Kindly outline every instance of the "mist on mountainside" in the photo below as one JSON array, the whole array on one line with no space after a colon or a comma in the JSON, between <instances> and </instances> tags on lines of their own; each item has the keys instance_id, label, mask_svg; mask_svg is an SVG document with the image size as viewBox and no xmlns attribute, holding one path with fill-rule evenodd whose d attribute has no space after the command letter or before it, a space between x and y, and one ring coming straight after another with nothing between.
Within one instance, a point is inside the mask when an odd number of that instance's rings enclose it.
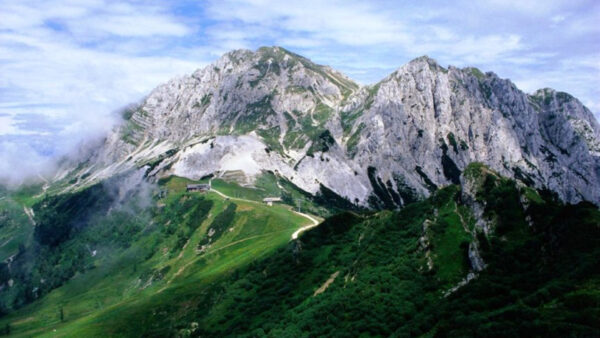
<instances>
[{"instance_id":1,"label":"mist on mountainside","mask_svg":"<svg viewBox=\"0 0 600 338\"><path fill-rule=\"evenodd\" d=\"M43 185L53 180L57 173L71 168L86 160L101 146L110 130L123 123L124 116L137 104L129 104L106 115L95 116L91 114L85 121L77 121L76 125L61 131L60 135L43 134L39 135L0 136L0 184L12 190L18 189L21 185Z\"/></svg>"}]
</instances>

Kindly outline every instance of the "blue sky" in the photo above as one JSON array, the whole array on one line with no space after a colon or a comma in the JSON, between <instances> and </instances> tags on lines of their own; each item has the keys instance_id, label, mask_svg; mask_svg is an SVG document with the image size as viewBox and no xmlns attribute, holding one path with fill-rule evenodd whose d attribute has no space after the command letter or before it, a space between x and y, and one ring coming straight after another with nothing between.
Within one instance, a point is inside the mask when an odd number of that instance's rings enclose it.
<instances>
[{"instance_id":1,"label":"blue sky","mask_svg":"<svg viewBox=\"0 0 600 338\"><path fill-rule=\"evenodd\" d=\"M238 48L256 49L265 45L279 45L309 58L318 63L330 65L363 84L376 82L411 59L426 53L443 65L474 66L512 80L527 93L546 86L565 91L581 99L598 117L600 108L600 1L538 1L516 0L454 1L449 7L447 1L303 1L294 3L283 1L239 0L202 1L0 0L0 178L37 172L48 165L46 159L69 151L81 140L104 133L115 123L114 112L128 103L139 101L155 86L173 77L187 74L213 61L227 51Z\"/></svg>"}]
</instances>

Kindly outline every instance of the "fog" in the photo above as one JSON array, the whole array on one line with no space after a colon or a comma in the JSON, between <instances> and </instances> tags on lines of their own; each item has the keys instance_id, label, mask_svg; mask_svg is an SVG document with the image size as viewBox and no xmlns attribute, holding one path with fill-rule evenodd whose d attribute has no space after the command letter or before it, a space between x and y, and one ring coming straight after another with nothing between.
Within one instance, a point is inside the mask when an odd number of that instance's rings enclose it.
<instances>
[{"instance_id":1,"label":"fog","mask_svg":"<svg viewBox=\"0 0 600 338\"><path fill-rule=\"evenodd\" d=\"M102 183L105 189L108 193L113 201L113 205L111 206L111 210L125 211L131 214L136 214L140 211L146 209L152 205L153 192L157 189L157 185L148 181L145 176L146 168L141 168L118 176L114 178L103 181Z\"/></svg>"},{"instance_id":2,"label":"fog","mask_svg":"<svg viewBox=\"0 0 600 338\"><path fill-rule=\"evenodd\" d=\"M113 112L106 116L96 118L92 116L88 117L85 123L81 122L75 123L66 127L56 134L48 133L9 135L0 135L0 184L14 190L24 184L41 184L52 180L58 170L68 168L75 168L78 163L87 159L94 151L100 147L108 134L122 122L122 113L128 106Z\"/></svg>"},{"instance_id":3,"label":"fog","mask_svg":"<svg viewBox=\"0 0 600 338\"><path fill-rule=\"evenodd\" d=\"M37 183L42 181L42 177L51 175L56 170L57 164L57 160L55 157L42 155L29 144L21 144L13 142L5 141L0 143L0 183L14 189L25 182Z\"/></svg>"}]
</instances>

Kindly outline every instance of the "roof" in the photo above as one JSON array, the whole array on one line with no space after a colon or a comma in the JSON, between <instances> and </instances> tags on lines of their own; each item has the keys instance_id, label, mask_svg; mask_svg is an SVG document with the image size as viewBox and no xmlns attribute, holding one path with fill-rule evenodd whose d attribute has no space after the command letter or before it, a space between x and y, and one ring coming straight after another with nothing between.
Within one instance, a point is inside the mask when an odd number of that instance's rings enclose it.
<instances>
[{"instance_id":1,"label":"roof","mask_svg":"<svg viewBox=\"0 0 600 338\"><path fill-rule=\"evenodd\" d=\"M210 188L210 184L189 184L188 183L187 188Z\"/></svg>"}]
</instances>

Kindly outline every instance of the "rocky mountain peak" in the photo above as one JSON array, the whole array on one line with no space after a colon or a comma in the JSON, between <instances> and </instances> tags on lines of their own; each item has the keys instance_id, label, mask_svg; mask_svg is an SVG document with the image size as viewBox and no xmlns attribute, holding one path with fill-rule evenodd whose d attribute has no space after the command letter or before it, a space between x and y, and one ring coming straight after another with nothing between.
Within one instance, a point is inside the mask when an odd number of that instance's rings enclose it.
<instances>
[{"instance_id":1,"label":"rocky mountain peak","mask_svg":"<svg viewBox=\"0 0 600 338\"><path fill-rule=\"evenodd\" d=\"M393 208L427 196L433 191L447 184L460 184L460 175L471 162L480 162L502 175L518 179L530 185L554 190L564 200L574 202L584 199L600 204L600 128L590 111L570 95L546 89L527 96L510 81L474 68L441 67L434 59L424 56L412 60L375 85L361 87L339 72L279 47L262 47L255 51L238 50L227 53L214 63L186 77L175 79L156 88L129 116L128 120L108 138L93 165L73 175L87 176L77 184L87 184L124 169L154 163L151 175L177 175L193 178L219 171L242 170L250 180L264 169L274 172L310 193L317 194L324 188L356 204L375 207ZM238 160L232 162L230 154L238 154Z\"/></svg>"},{"instance_id":2,"label":"rocky mountain peak","mask_svg":"<svg viewBox=\"0 0 600 338\"><path fill-rule=\"evenodd\" d=\"M433 69L442 68L436 60L426 55L422 55L409 61L405 66L410 65L416 66L417 65L427 65L431 67Z\"/></svg>"}]
</instances>

